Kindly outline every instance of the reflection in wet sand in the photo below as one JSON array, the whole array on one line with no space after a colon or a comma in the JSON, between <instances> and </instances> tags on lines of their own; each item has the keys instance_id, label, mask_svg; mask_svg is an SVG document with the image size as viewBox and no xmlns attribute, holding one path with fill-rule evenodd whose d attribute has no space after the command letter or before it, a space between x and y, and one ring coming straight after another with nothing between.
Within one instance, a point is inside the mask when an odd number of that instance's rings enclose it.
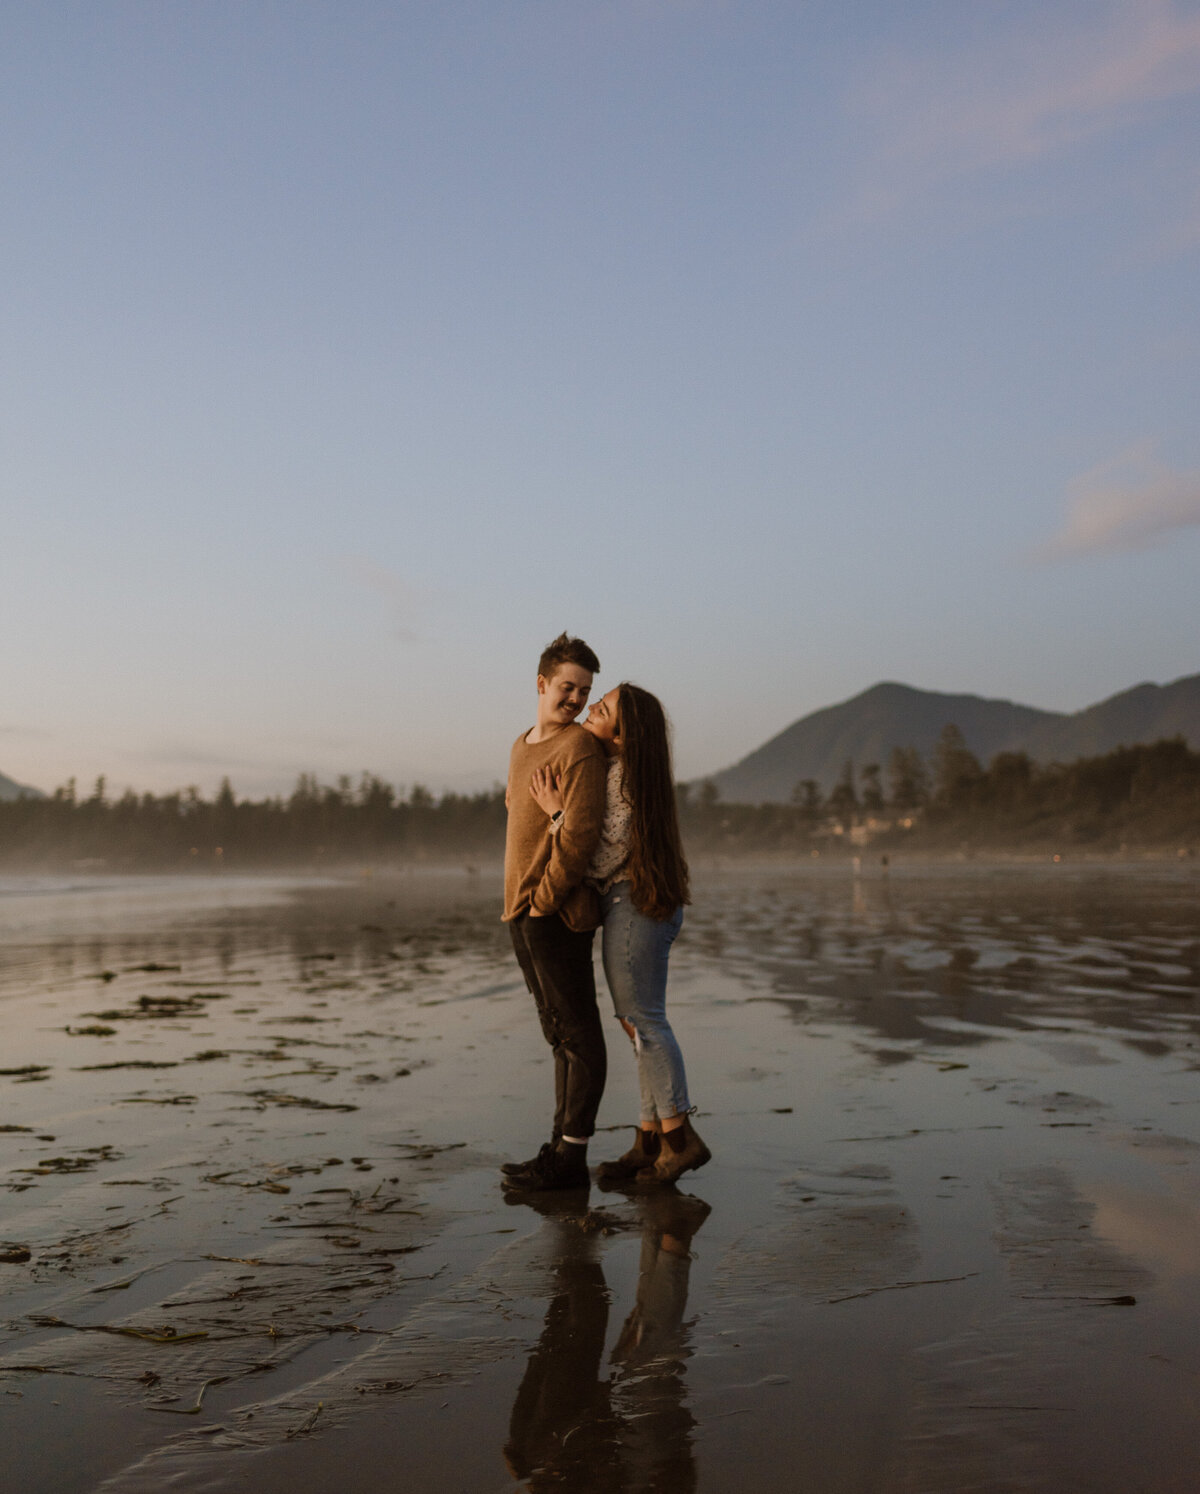
<instances>
[{"instance_id":1,"label":"reflection in wet sand","mask_svg":"<svg viewBox=\"0 0 1200 1494\"><path fill-rule=\"evenodd\" d=\"M692 1442L695 1420L686 1399L685 1370L691 1353L689 1327L686 1317L692 1258L691 1243L711 1210L701 1199L669 1191L641 1199L643 1227L636 1300L611 1356L614 1364L613 1399L619 1425L627 1494L691 1494L698 1484Z\"/></svg>"},{"instance_id":2,"label":"reflection in wet sand","mask_svg":"<svg viewBox=\"0 0 1200 1494\"><path fill-rule=\"evenodd\" d=\"M550 1299L541 1336L531 1355L512 1410L504 1459L510 1473L532 1491L564 1487L603 1491L619 1489L613 1420L607 1383L601 1384L600 1369L608 1323L608 1292L593 1240L567 1225L558 1244L548 1287Z\"/></svg>"},{"instance_id":3,"label":"reflection in wet sand","mask_svg":"<svg viewBox=\"0 0 1200 1494\"><path fill-rule=\"evenodd\" d=\"M686 1402L685 1371L690 1352L685 1319L692 1254L689 1246L711 1209L703 1200L670 1189L634 1197L642 1235L635 1300L611 1354L611 1375L603 1375L602 1360L608 1326L610 1296L601 1264L598 1235L574 1218L554 1220L554 1203L545 1209L557 1238L548 1288L549 1302L540 1338L531 1353L512 1410L504 1458L510 1473L532 1492L566 1488L582 1494L690 1494L698 1479L690 1441L695 1422Z\"/></svg>"}]
</instances>

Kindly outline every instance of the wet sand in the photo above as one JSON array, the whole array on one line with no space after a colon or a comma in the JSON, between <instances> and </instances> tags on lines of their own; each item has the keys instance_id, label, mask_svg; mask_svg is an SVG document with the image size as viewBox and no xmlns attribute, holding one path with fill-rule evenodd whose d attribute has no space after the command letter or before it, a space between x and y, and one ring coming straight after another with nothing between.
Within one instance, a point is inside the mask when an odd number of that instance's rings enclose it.
<instances>
[{"instance_id":1,"label":"wet sand","mask_svg":"<svg viewBox=\"0 0 1200 1494\"><path fill-rule=\"evenodd\" d=\"M1200 1434L1200 925L1200 877L1185 868L994 869L972 865L852 876L847 868L704 874L672 961L671 1004L713 1162L668 1193L600 1190L514 1204L498 1187L498 1163L536 1150L549 1114L550 1065L501 925L495 878L447 872L339 884L223 879L0 884L1 1446L12 1494L214 1491L723 1491L1193 1491ZM637 1114L632 1061L614 1022L602 1126L621 1127ZM624 1149L624 1130L598 1135L592 1161Z\"/></svg>"}]
</instances>

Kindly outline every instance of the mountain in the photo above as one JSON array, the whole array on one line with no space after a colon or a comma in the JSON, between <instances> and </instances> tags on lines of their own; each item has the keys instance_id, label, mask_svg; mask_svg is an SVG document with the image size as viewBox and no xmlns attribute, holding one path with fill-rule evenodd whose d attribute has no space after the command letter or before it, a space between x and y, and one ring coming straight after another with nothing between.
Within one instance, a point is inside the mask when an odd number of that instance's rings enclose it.
<instances>
[{"instance_id":1,"label":"mountain","mask_svg":"<svg viewBox=\"0 0 1200 1494\"><path fill-rule=\"evenodd\" d=\"M1124 745L1183 735L1193 749L1200 748L1200 675L1191 675L1162 686L1145 682L1077 713L1048 722L1034 732L1023 747L1036 761L1062 761L1105 753Z\"/></svg>"},{"instance_id":2,"label":"mountain","mask_svg":"<svg viewBox=\"0 0 1200 1494\"><path fill-rule=\"evenodd\" d=\"M45 798L44 793L39 789L19 784L0 772L0 800L14 800L22 797Z\"/></svg>"},{"instance_id":3,"label":"mountain","mask_svg":"<svg viewBox=\"0 0 1200 1494\"><path fill-rule=\"evenodd\" d=\"M885 768L893 747L916 747L926 759L946 723L958 725L971 750L985 763L999 751L1026 751L1037 761L1069 760L1110 751L1118 746L1182 734L1194 748L1200 748L1200 675L1192 675L1165 686L1142 684L1074 714L1045 711L1003 700L925 691L899 683L882 682L849 700L803 717L733 766L711 776L725 801L750 803L787 801L800 779L813 778L828 793L849 758L859 767L874 761Z\"/></svg>"}]
</instances>

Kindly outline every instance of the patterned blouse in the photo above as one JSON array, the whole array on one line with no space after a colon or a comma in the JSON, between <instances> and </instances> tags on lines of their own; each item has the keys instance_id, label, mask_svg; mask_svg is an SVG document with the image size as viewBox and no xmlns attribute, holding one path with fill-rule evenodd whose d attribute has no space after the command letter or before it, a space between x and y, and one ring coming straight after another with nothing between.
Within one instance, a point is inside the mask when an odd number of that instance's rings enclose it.
<instances>
[{"instance_id":1,"label":"patterned blouse","mask_svg":"<svg viewBox=\"0 0 1200 1494\"><path fill-rule=\"evenodd\" d=\"M610 761L607 772L606 805L600 840L586 874L586 880L595 885L601 893L607 892L623 875L630 853L632 809L623 792L623 768L620 756L614 756Z\"/></svg>"}]
</instances>

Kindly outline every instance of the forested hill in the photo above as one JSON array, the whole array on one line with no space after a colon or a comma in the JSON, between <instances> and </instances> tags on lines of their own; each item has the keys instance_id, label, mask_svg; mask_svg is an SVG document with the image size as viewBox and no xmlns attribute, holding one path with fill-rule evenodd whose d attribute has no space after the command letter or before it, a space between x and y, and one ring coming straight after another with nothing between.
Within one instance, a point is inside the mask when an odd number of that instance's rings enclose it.
<instances>
[{"instance_id":1,"label":"forested hill","mask_svg":"<svg viewBox=\"0 0 1200 1494\"><path fill-rule=\"evenodd\" d=\"M1185 677L1165 686L1143 683L1075 714L1051 720L1036 728L1022 747L1036 762L1066 761L1108 753L1117 747L1183 737L1193 749L1200 748L1200 674Z\"/></svg>"},{"instance_id":2,"label":"forested hill","mask_svg":"<svg viewBox=\"0 0 1200 1494\"><path fill-rule=\"evenodd\" d=\"M0 800L15 800L22 797L43 798L44 794L40 790L20 784L0 772Z\"/></svg>"},{"instance_id":3,"label":"forested hill","mask_svg":"<svg viewBox=\"0 0 1200 1494\"><path fill-rule=\"evenodd\" d=\"M984 763L1002 751L1024 751L1036 762L1066 761L1109 752L1120 746L1181 736L1194 747L1200 747L1200 677L1199 673L1166 685L1142 684L1074 714L1049 712L1003 700L926 691L898 683L880 683L847 701L803 717L730 768L711 775L723 801L737 803L787 803L801 780L813 779L825 793L831 791L849 760L860 768L871 763L886 764L893 748L915 748L927 758L946 724L957 725L971 751Z\"/></svg>"}]
</instances>

